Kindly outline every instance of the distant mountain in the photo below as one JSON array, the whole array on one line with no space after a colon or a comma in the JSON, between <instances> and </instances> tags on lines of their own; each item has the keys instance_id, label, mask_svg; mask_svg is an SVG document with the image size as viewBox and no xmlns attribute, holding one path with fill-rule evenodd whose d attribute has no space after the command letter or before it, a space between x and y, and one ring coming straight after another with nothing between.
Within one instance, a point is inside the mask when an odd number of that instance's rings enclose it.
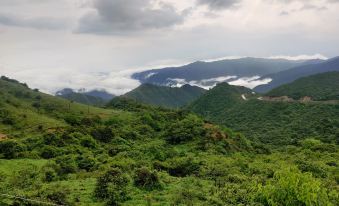
<instances>
[{"instance_id":1,"label":"distant mountain","mask_svg":"<svg viewBox=\"0 0 339 206\"><path fill-rule=\"evenodd\" d=\"M98 106L103 106L113 98L114 98L114 95L110 94L106 91L94 90L87 92L77 92L72 89L68 88L66 88L57 92L56 91L56 96L57 96L73 101L84 104Z\"/></svg>"},{"instance_id":2,"label":"distant mountain","mask_svg":"<svg viewBox=\"0 0 339 206\"><path fill-rule=\"evenodd\" d=\"M306 96L310 97L314 100L339 100L339 71L337 72L328 72L310 76L308 77L301 78L289 84L286 84L274 89L267 93L267 95L272 97L283 96L288 96L294 99L299 99Z\"/></svg>"},{"instance_id":3,"label":"distant mountain","mask_svg":"<svg viewBox=\"0 0 339 206\"><path fill-rule=\"evenodd\" d=\"M270 90L279 86L285 84L292 82L302 77L304 77L316 74L321 73L332 71L339 71L339 57L336 57L323 62L317 63L319 62L312 62L311 64L295 67L285 71L283 71L276 73L267 75L262 77L262 79L264 79L269 78L273 80L270 83L263 85L258 86L254 88L255 91L264 93L270 91Z\"/></svg>"},{"instance_id":4,"label":"distant mountain","mask_svg":"<svg viewBox=\"0 0 339 206\"><path fill-rule=\"evenodd\" d=\"M207 90L195 86L185 85L179 88L177 87L172 87L160 86L149 84L144 84L122 96L128 98L133 99L139 102L153 105L166 107L173 108L178 108L183 106L191 102L201 96Z\"/></svg>"},{"instance_id":5,"label":"distant mountain","mask_svg":"<svg viewBox=\"0 0 339 206\"><path fill-rule=\"evenodd\" d=\"M293 61L282 59L245 58L241 58L239 59L225 60L210 62L204 62L200 61L179 67L172 67L160 69L155 69L133 74L132 78L136 79L144 83L150 83L160 85L182 85L188 83L192 85L210 87L220 82L230 82L242 78L247 77L261 76L286 70L298 66L308 64L311 62L320 62L323 60L297 61Z\"/></svg>"}]
</instances>

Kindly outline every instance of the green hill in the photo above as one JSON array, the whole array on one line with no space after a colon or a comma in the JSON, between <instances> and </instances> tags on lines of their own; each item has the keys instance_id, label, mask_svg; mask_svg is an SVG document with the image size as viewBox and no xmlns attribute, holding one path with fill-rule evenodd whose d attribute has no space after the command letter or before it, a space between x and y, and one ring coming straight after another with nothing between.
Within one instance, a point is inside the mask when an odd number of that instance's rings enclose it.
<instances>
[{"instance_id":1,"label":"green hill","mask_svg":"<svg viewBox=\"0 0 339 206\"><path fill-rule=\"evenodd\" d=\"M326 72L328 73L323 73L307 77L301 78L289 84L286 84L274 89L267 93L267 95L273 97L284 96L288 96L294 99L299 99L306 96L310 97L314 100L322 101L323 100L339 100L339 72Z\"/></svg>"},{"instance_id":2,"label":"green hill","mask_svg":"<svg viewBox=\"0 0 339 206\"><path fill-rule=\"evenodd\" d=\"M185 85L179 88L174 87L170 87L160 86L149 84L144 84L122 96L133 99L143 103L171 108L178 108L183 106L193 101L203 94L205 90L199 87L187 85Z\"/></svg>"},{"instance_id":3,"label":"green hill","mask_svg":"<svg viewBox=\"0 0 339 206\"><path fill-rule=\"evenodd\" d=\"M23 133L27 131L36 130L36 132L41 132L36 128L56 128L60 126L64 126L68 117L73 116L79 117L87 115L91 116L98 115L104 117L113 113L113 111L98 108L80 104L57 97L39 92L38 90L32 90L25 84L20 83L15 80L10 79L6 77L0 77L0 115L2 122L0 125L0 129L5 130L8 134L12 131L19 131Z\"/></svg>"},{"instance_id":4,"label":"green hill","mask_svg":"<svg viewBox=\"0 0 339 206\"><path fill-rule=\"evenodd\" d=\"M311 137L317 138L327 142L336 142L338 145L339 127L339 105L324 104L318 103L303 104L296 102L278 102L262 101L255 98L245 101L240 98L240 94L247 91L242 88L234 87L224 84L216 87L211 90L187 107L187 109L201 115L215 123L217 123L243 133L252 140L261 142L267 144L281 145L292 144L306 138Z\"/></svg>"},{"instance_id":5,"label":"green hill","mask_svg":"<svg viewBox=\"0 0 339 206\"><path fill-rule=\"evenodd\" d=\"M37 200L42 205L92 205L96 206L113 205L247 205L336 205L339 199L338 182L339 149L337 145L313 139L306 139L288 147L281 146L276 150L258 142L249 141L242 134L221 126L214 125L187 111L166 109L142 104L137 101L121 97L114 99L106 106L110 109L98 108L71 102L64 99L44 94L28 88L25 84L3 77L0 82L0 205L35 205ZM331 130L335 120L329 118L325 130ZM237 94L237 102L247 102L243 98L239 99ZM232 88L238 90L243 93L243 88Z\"/></svg>"},{"instance_id":6,"label":"green hill","mask_svg":"<svg viewBox=\"0 0 339 206\"><path fill-rule=\"evenodd\" d=\"M65 95L60 95L60 97L67 99L71 101L72 101L84 104L96 106L103 106L108 102L101 98L88 95L82 93L78 93L74 92L73 93L63 94Z\"/></svg>"},{"instance_id":7,"label":"green hill","mask_svg":"<svg viewBox=\"0 0 339 206\"><path fill-rule=\"evenodd\" d=\"M192 111L200 114L204 113L204 115L210 115L212 116L217 115L224 110L234 105L248 100L255 96L250 89L246 88L247 87L235 86L230 85L227 83L220 83L215 87L207 92L202 96L188 106L187 108Z\"/></svg>"}]
</instances>

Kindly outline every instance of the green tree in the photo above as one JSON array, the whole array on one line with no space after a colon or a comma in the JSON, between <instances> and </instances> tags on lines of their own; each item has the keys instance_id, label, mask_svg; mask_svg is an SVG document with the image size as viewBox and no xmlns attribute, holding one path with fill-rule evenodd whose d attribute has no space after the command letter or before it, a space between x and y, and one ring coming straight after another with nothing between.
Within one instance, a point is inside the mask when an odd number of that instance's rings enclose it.
<instances>
[{"instance_id":1,"label":"green tree","mask_svg":"<svg viewBox=\"0 0 339 206\"><path fill-rule=\"evenodd\" d=\"M108 200L107 205L113 206L118 205L128 199L127 187L129 182L129 180L127 176L123 174L121 170L117 168L113 168L108 171L103 175L98 178L95 190L95 197L100 198L98 199Z\"/></svg>"},{"instance_id":2,"label":"green tree","mask_svg":"<svg viewBox=\"0 0 339 206\"><path fill-rule=\"evenodd\" d=\"M312 177L311 173L301 173L298 169L294 168L289 168L284 170L276 172L274 176L273 180L269 181L267 185L263 186L260 184L258 187L258 198L259 202L265 205L276 206L292 205L295 206L313 206L332 205L329 200L327 190L323 186L320 181Z\"/></svg>"}]
</instances>

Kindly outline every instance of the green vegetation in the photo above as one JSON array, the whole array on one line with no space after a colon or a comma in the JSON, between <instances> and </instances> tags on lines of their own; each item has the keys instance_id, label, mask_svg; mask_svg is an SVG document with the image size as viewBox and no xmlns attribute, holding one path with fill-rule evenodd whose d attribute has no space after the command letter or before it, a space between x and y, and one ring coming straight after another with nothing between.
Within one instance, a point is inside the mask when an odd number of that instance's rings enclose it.
<instances>
[{"instance_id":1,"label":"green vegetation","mask_svg":"<svg viewBox=\"0 0 339 206\"><path fill-rule=\"evenodd\" d=\"M188 109L203 116L210 121L223 125L243 133L248 138L256 142L277 145L294 145L300 140L310 137L316 138L328 143L334 143L339 144L339 104L307 103L304 104L296 102L280 102L259 100L252 98L245 101L240 99L243 91L238 92L229 89L235 86L227 86L226 83L216 87L209 91L203 96L193 103Z\"/></svg>"},{"instance_id":2,"label":"green vegetation","mask_svg":"<svg viewBox=\"0 0 339 206\"><path fill-rule=\"evenodd\" d=\"M307 77L301 78L289 84L283 85L279 87L274 89L267 93L268 96L276 97L281 96L288 96L294 99L299 99L306 96L310 97L314 100L322 101L323 100L339 100L339 72L326 72L328 73L323 73Z\"/></svg>"},{"instance_id":3,"label":"green vegetation","mask_svg":"<svg viewBox=\"0 0 339 206\"><path fill-rule=\"evenodd\" d=\"M61 205L205 205L333 205L337 205L339 198L339 147L331 141L324 142L313 138L299 139L292 145L273 148L256 141L250 141L243 135L225 127L212 124L187 111L166 109L149 106L124 98L116 98L107 105L108 109L102 109L74 103L34 91L13 80L1 79L0 108L7 111L1 113L0 130L7 137L0 139L0 195L5 194ZM1 195L0 205L35 205L29 201ZM14 95L19 91L29 94L25 97ZM29 129L28 125L39 125ZM240 97L239 102L247 102ZM39 102L39 107L32 106Z\"/></svg>"},{"instance_id":4,"label":"green vegetation","mask_svg":"<svg viewBox=\"0 0 339 206\"><path fill-rule=\"evenodd\" d=\"M144 84L122 96L133 99L140 102L157 106L161 106L171 108L178 108L183 106L193 101L202 95L206 91L203 89L195 86L185 85L180 88L172 87L158 86L150 84Z\"/></svg>"},{"instance_id":5,"label":"green vegetation","mask_svg":"<svg viewBox=\"0 0 339 206\"><path fill-rule=\"evenodd\" d=\"M103 99L98 97L96 97L92 96L81 93L72 92L72 93L61 95L59 96L66 99L72 101L84 104L96 106L103 106L108 102Z\"/></svg>"}]
</instances>

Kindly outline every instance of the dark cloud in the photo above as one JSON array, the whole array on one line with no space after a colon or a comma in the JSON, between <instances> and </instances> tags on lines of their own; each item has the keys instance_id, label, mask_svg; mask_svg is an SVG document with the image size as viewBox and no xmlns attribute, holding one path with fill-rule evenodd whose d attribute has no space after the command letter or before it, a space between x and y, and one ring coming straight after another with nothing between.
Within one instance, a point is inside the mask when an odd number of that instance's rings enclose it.
<instances>
[{"instance_id":1,"label":"dark cloud","mask_svg":"<svg viewBox=\"0 0 339 206\"><path fill-rule=\"evenodd\" d=\"M234 6L242 0L197 0L197 4L200 5L207 5L210 9L215 10L221 10L230 8Z\"/></svg>"},{"instance_id":2,"label":"dark cloud","mask_svg":"<svg viewBox=\"0 0 339 206\"><path fill-rule=\"evenodd\" d=\"M48 17L25 18L12 15L0 14L0 24L8 26L26 27L38 29L43 29L56 30L65 28L69 25L65 19L60 19Z\"/></svg>"},{"instance_id":3,"label":"dark cloud","mask_svg":"<svg viewBox=\"0 0 339 206\"><path fill-rule=\"evenodd\" d=\"M174 26L183 22L186 14L177 12L173 6L163 3L159 3L156 8L152 3L154 1L148 0L95 0L93 6L93 12L88 13L80 19L77 32L84 33L112 34L116 34L131 31L138 31L152 29L156 29Z\"/></svg>"}]
</instances>

